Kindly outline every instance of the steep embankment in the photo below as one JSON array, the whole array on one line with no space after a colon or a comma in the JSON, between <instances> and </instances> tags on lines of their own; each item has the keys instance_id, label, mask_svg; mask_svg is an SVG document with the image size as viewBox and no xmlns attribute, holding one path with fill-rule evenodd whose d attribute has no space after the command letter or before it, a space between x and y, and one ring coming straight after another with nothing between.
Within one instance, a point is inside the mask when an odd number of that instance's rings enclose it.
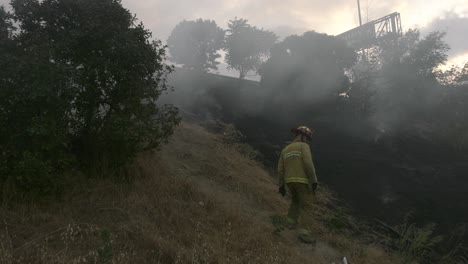
<instances>
[{"instance_id":1,"label":"steep embankment","mask_svg":"<svg viewBox=\"0 0 468 264\"><path fill-rule=\"evenodd\" d=\"M192 71L178 69L170 77L170 83L176 87L176 92L164 97L167 102L175 104L185 113L209 120L214 119L234 124L246 137L246 142L262 153L265 166L274 168L281 149L290 138L289 129L299 125L307 125L316 130L311 144L319 178L339 194L339 197L350 205L356 215L380 219L393 225L401 224L411 211L411 221L421 225L433 222L437 224L436 232L445 235L450 234L454 229L463 227L468 217L465 202L468 198L466 187L466 174L468 170L467 153L457 151L440 139L440 131L450 131L449 127L435 129L433 121L438 119L430 114L425 121L411 118L397 125L388 125L384 131L377 122L378 118L349 111L350 102L340 98L308 105L303 102L297 105L301 109L296 115L289 99L283 98L264 84L211 74L197 74ZM459 235L468 239L468 235L456 232Z\"/></svg>"},{"instance_id":2,"label":"steep embankment","mask_svg":"<svg viewBox=\"0 0 468 264\"><path fill-rule=\"evenodd\" d=\"M197 125L184 123L178 129L170 142L157 153L145 153L124 173L135 178L132 184L102 180L90 181L77 176L62 200L38 204L5 205L1 210L0 251L0 263L327 263L338 262L345 255L354 263L395 263L388 255L376 247L365 245L342 230L337 233L325 227L333 212L328 205L332 196L326 191L321 191L317 199L315 233L319 241L315 247L298 243L292 231L284 231L278 234L271 222L271 216L286 213L288 201L279 196L273 179L259 164L248 158L251 150L247 147L233 142L229 127L224 126L215 134Z\"/></svg>"}]
</instances>

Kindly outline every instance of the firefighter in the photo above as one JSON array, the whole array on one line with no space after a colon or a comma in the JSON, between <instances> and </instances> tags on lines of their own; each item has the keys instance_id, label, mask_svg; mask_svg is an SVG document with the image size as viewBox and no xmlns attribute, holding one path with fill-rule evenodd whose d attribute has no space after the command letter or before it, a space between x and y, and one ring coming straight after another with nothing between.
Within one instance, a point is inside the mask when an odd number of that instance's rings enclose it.
<instances>
[{"instance_id":1,"label":"firefighter","mask_svg":"<svg viewBox=\"0 0 468 264\"><path fill-rule=\"evenodd\" d=\"M286 185L291 197L291 204L288 213L287 221L289 229L295 229L299 226L299 239L305 243L315 243L310 231L313 219L313 214L312 214L314 198L318 182L313 162L310 148L306 141L311 140L312 132L308 127L301 126L291 130L295 135L294 141L283 149L278 163L279 185L279 193L285 196L286 192Z\"/></svg>"}]
</instances>

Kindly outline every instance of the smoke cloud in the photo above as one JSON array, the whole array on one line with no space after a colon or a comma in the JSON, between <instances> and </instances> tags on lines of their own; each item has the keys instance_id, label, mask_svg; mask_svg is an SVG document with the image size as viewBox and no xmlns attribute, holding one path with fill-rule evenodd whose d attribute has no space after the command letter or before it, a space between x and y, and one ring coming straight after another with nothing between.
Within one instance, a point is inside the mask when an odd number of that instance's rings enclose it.
<instances>
[{"instance_id":1,"label":"smoke cloud","mask_svg":"<svg viewBox=\"0 0 468 264\"><path fill-rule=\"evenodd\" d=\"M453 12L449 12L443 17L437 19L433 21L426 27L425 27L423 32L426 33L434 31L442 31L447 33L445 40L449 45L451 49L448 53L450 57L455 57L459 55L462 55L468 52L468 33L468 16L463 17Z\"/></svg>"}]
</instances>

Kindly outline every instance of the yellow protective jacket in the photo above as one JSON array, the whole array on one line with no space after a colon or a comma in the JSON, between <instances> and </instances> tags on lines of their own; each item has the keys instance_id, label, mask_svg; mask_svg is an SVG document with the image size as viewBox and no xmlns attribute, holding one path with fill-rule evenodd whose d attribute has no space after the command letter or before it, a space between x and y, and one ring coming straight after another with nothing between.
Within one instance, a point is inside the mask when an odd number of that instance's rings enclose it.
<instances>
[{"instance_id":1,"label":"yellow protective jacket","mask_svg":"<svg viewBox=\"0 0 468 264\"><path fill-rule=\"evenodd\" d=\"M309 145L303 142L293 142L284 148L281 153L278 164L279 184L281 186L287 183L295 182L309 184L316 183L318 182L313 162L312 157L311 151Z\"/></svg>"}]
</instances>

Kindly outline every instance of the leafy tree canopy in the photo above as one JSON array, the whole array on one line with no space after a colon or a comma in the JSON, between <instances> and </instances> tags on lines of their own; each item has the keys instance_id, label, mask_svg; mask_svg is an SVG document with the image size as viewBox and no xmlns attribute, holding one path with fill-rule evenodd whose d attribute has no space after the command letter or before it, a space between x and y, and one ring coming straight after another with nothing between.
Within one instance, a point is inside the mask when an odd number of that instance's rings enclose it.
<instances>
[{"instance_id":1,"label":"leafy tree canopy","mask_svg":"<svg viewBox=\"0 0 468 264\"><path fill-rule=\"evenodd\" d=\"M219 63L216 60L222 56L217 53L223 46L224 37L225 33L223 29L219 28L214 21L210 20L197 19L196 21L181 21L173 30L167 41L171 57L169 58L176 63L181 64L186 68L201 71L216 70Z\"/></svg>"},{"instance_id":2,"label":"leafy tree canopy","mask_svg":"<svg viewBox=\"0 0 468 264\"><path fill-rule=\"evenodd\" d=\"M164 64L165 50L161 43L150 41L151 34L136 19L130 12L122 7L119 0L42 0L12 0L13 11L10 17L0 10L0 51L2 58L0 76L0 181L14 184L26 191L51 191L60 181L64 170L75 164L88 171L99 172L98 168L118 167L142 149L156 147L167 139L178 122L177 109L171 106L159 106L156 99L167 89L166 76L173 69ZM19 27L16 31L10 30L13 23Z\"/></svg>"},{"instance_id":3,"label":"leafy tree canopy","mask_svg":"<svg viewBox=\"0 0 468 264\"><path fill-rule=\"evenodd\" d=\"M376 75L370 80L371 86L376 91L375 102L377 114L376 118L381 122L384 127L396 129L401 125L407 122L411 123L411 120L429 117L427 114L432 111L433 106L442 98L442 90L439 85L437 78L438 67L445 63L447 59L448 46L443 40L445 33L441 32L433 32L424 37L421 37L419 30L409 30L402 36L395 40L384 40L377 51L376 56L378 64Z\"/></svg>"},{"instance_id":4,"label":"leafy tree canopy","mask_svg":"<svg viewBox=\"0 0 468 264\"><path fill-rule=\"evenodd\" d=\"M377 56L379 63L384 67L388 67L383 71L392 71L396 69L401 69L404 71L411 71L411 74L415 74L427 78L435 78L434 70L447 61L447 51L449 50L449 46L444 42L445 32L432 32L423 38L422 37L418 29L411 29L395 41L385 39L381 41Z\"/></svg>"},{"instance_id":5,"label":"leafy tree canopy","mask_svg":"<svg viewBox=\"0 0 468 264\"><path fill-rule=\"evenodd\" d=\"M233 69L240 72L239 78L243 79L249 71L258 70L264 59L268 56L270 48L273 46L277 39L277 36L272 32L257 28L248 24L248 21L244 19L237 19L237 18L229 22L224 50L226 51L226 61L229 65L229 69Z\"/></svg>"},{"instance_id":6,"label":"leafy tree canopy","mask_svg":"<svg viewBox=\"0 0 468 264\"><path fill-rule=\"evenodd\" d=\"M311 103L315 101L320 100L327 96L335 94L346 78L344 74L344 70L352 66L356 60L356 55L353 49L349 48L344 41L329 35L312 32L305 32L302 36L293 35L288 37L281 42L273 46L271 50L271 56L260 70L262 77L262 85L272 90L272 97L282 101L287 98L291 101Z\"/></svg>"}]
</instances>

